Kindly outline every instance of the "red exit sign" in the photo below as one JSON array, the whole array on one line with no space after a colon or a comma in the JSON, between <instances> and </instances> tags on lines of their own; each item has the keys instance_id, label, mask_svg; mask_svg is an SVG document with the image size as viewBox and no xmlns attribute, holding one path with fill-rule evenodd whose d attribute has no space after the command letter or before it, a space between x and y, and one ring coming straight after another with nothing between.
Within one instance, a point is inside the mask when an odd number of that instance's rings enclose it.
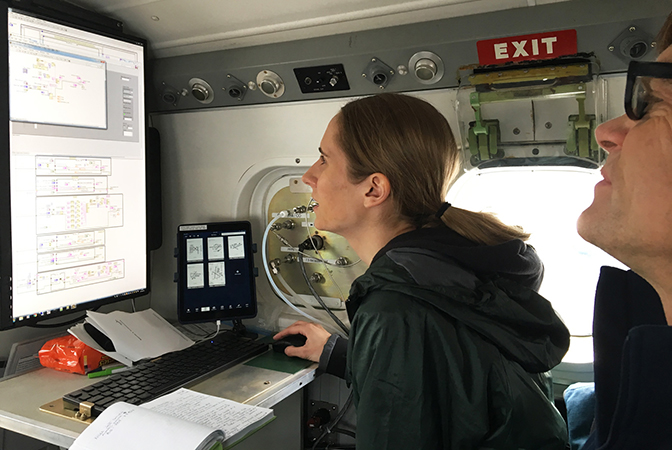
<instances>
[{"instance_id":1,"label":"red exit sign","mask_svg":"<svg viewBox=\"0 0 672 450\"><path fill-rule=\"evenodd\" d=\"M557 58L558 56L577 54L577 37L575 29L550 32L500 38L478 41L477 46L479 61L479 65L499 65L507 62L533 60Z\"/></svg>"}]
</instances>

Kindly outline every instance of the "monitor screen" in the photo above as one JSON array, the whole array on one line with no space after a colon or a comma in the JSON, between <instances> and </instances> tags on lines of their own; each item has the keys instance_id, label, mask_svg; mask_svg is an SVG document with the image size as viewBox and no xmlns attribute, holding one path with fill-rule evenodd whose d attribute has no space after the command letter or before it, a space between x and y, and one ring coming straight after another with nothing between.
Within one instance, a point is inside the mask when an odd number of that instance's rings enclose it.
<instances>
[{"instance_id":1,"label":"monitor screen","mask_svg":"<svg viewBox=\"0 0 672 450\"><path fill-rule=\"evenodd\" d=\"M35 323L40 320L146 293L148 289L148 272L146 210L145 86L145 43L139 39L79 28L12 8L2 9L7 19L7 47L0 54L8 58L4 93L0 92L0 192L0 329Z\"/></svg>"},{"instance_id":2,"label":"monitor screen","mask_svg":"<svg viewBox=\"0 0 672 450\"><path fill-rule=\"evenodd\" d=\"M244 221L200 224L187 224L178 226L177 245L178 269L178 320L182 323L192 323L219 320L229 320L256 317L257 309L254 270L253 247L250 222Z\"/></svg>"}]
</instances>

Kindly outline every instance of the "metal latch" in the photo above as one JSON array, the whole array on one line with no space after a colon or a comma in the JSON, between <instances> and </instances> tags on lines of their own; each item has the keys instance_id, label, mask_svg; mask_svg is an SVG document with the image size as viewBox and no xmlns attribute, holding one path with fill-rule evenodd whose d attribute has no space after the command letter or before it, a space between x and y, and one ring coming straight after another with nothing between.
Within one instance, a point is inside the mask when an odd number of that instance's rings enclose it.
<instances>
[{"instance_id":1,"label":"metal latch","mask_svg":"<svg viewBox=\"0 0 672 450\"><path fill-rule=\"evenodd\" d=\"M79 411L75 413L74 417L79 420L84 421L92 417L92 409L95 405L93 403L86 401L79 403Z\"/></svg>"}]
</instances>

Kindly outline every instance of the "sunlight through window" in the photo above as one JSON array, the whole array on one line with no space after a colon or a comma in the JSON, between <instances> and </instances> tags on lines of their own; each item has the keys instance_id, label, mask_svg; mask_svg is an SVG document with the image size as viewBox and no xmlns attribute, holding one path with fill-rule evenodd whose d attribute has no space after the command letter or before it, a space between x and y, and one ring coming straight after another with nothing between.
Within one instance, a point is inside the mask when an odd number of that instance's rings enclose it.
<instances>
[{"instance_id":1,"label":"sunlight through window","mask_svg":"<svg viewBox=\"0 0 672 450\"><path fill-rule=\"evenodd\" d=\"M584 241L576 232L576 222L581 212L592 203L594 185L602 179L599 171L570 167L518 167L472 170L460 177L448 194L447 201L459 207L474 211L494 212L504 223L519 225L532 235L528 243L535 247L545 266L544 280L539 293L547 298L565 322L572 335L572 345L564 361L569 362L592 362L592 339L581 338L592 335L592 324L594 296L601 265L625 268L622 264L598 248Z\"/></svg>"}]
</instances>

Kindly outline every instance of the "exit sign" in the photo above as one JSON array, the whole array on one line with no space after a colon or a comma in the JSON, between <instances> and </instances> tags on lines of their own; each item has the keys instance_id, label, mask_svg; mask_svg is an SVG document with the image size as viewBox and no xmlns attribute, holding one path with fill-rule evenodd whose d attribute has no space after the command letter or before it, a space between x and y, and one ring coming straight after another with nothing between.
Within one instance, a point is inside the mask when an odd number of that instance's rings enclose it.
<instances>
[{"instance_id":1,"label":"exit sign","mask_svg":"<svg viewBox=\"0 0 672 450\"><path fill-rule=\"evenodd\" d=\"M500 38L478 41L477 46L479 61L479 65L497 65L509 62L524 61L556 58L560 56L577 54L577 40L576 29L558 31Z\"/></svg>"}]
</instances>

